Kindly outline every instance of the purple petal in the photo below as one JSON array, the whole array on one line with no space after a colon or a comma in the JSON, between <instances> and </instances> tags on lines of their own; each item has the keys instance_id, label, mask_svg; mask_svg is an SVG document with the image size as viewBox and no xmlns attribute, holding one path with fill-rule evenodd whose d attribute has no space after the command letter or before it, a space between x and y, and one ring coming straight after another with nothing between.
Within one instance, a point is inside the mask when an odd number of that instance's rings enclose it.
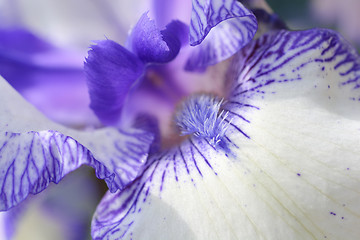
<instances>
[{"instance_id":1,"label":"purple petal","mask_svg":"<svg viewBox=\"0 0 360 240\"><path fill-rule=\"evenodd\" d=\"M98 41L97 45L93 45L85 62L85 71L87 78L87 82L89 90L91 102L90 106L103 123L109 125L114 124L118 121L124 104L131 89L144 72L144 65L135 55L120 45L110 40Z\"/></svg>"},{"instance_id":2,"label":"purple petal","mask_svg":"<svg viewBox=\"0 0 360 240\"><path fill-rule=\"evenodd\" d=\"M54 49L54 46L43 40L37 37L31 33L23 29L17 28L9 28L7 29L0 29L0 36L1 34L0 43L0 47L4 50L8 50L10 55L16 56L16 54L29 55L35 53L50 51ZM2 52L3 55L7 53Z\"/></svg>"},{"instance_id":3,"label":"purple petal","mask_svg":"<svg viewBox=\"0 0 360 240\"><path fill-rule=\"evenodd\" d=\"M193 46L200 45L195 47L192 56L190 57L186 67L189 70L193 70L202 69L209 65L212 65L230 57L248 43L255 35L257 28L257 24L255 16L239 2L234 0L218 0L214 1L204 0L193 0L193 9L190 28L190 44Z\"/></svg>"},{"instance_id":4,"label":"purple petal","mask_svg":"<svg viewBox=\"0 0 360 240\"><path fill-rule=\"evenodd\" d=\"M0 30L0 74L18 91L30 102L46 115L52 119L63 124L75 126L79 127L85 124L91 124L96 121L88 106L90 101L88 96L83 69L83 55L59 49L40 39L26 30L16 29L7 29L5 30Z\"/></svg>"},{"instance_id":5,"label":"purple petal","mask_svg":"<svg viewBox=\"0 0 360 240\"><path fill-rule=\"evenodd\" d=\"M7 210L26 198L29 193L35 194L46 188L50 182L58 182L68 173L76 169L83 164L93 167L98 178L104 179L112 192L123 187L135 177L147 158L147 154L153 139L152 135L142 131L131 129L125 131L109 128L83 132L65 128L49 121L18 95L2 78L0 84L1 93L0 100L3 104L0 107L0 159L0 210Z\"/></svg>"},{"instance_id":6,"label":"purple petal","mask_svg":"<svg viewBox=\"0 0 360 240\"><path fill-rule=\"evenodd\" d=\"M173 21L167 25L164 30L160 31L156 25L154 20L150 20L146 13L141 16L138 22L132 30L132 32L127 41L128 48L133 52L144 62L153 62L162 63L170 61L176 57L181 47L187 40L188 34L188 30L187 26L179 21Z\"/></svg>"}]
</instances>

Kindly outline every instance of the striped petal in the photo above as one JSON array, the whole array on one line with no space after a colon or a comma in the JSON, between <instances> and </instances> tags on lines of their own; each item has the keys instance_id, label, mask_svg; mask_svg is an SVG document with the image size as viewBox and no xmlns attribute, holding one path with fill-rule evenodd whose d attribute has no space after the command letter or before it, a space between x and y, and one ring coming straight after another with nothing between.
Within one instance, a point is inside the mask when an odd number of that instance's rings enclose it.
<instances>
[{"instance_id":1,"label":"striped petal","mask_svg":"<svg viewBox=\"0 0 360 240\"><path fill-rule=\"evenodd\" d=\"M186 140L179 146L157 156L152 156L143 174L121 192L116 194L107 193L98 208L94 217L92 234L95 239L130 239L134 240L167 239L322 239L357 239L360 233L360 164L360 133L359 55L334 32L323 30L310 30L301 32L291 32L283 31L264 36L253 42L237 55L234 66L236 80L225 108L232 120L225 136L227 148L214 147L204 139L193 137Z\"/></svg>"},{"instance_id":2,"label":"striped petal","mask_svg":"<svg viewBox=\"0 0 360 240\"><path fill-rule=\"evenodd\" d=\"M202 69L207 66L215 64L223 60L228 58L234 54L249 42L251 41L255 34L257 29L257 22L255 16L239 2L234 0L218 0L214 1L206 0L193 0L193 9L191 17L190 30L190 45L195 46L194 51L188 61L186 67L189 70L193 70Z\"/></svg>"},{"instance_id":3,"label":"striped petal","mask_svg":"<svg viewBox=\"0 0 360 240\"><path fill-rule=\"evenodd\" d=\"M1 104L0 111L0 210L7 210L25 199L29 193L35 194L45 189L50 182L58 182L68 173L85 164L92 166L95 170L98 178L105 179L111 191L116 191L134 178L145 161L153 136L142 131L131 129L125 131L108 128L85 132L65 128L48 120L18 95L8 84L5 80L1 78L0 85L2 92L0 99Z\"/></svg>"}]
</instances>

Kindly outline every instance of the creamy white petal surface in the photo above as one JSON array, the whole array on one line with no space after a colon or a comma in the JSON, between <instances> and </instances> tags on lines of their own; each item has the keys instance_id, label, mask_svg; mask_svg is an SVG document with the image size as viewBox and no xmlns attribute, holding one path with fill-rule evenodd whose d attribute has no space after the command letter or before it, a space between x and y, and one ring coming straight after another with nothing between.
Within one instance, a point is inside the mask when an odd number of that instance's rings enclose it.
<instances>
[{"instance_id":1,"label":"creamy white petal surface","mask_svg":"<svg viewBox=\"0 0 360 240\"><path fill-rule=\"evenodd\" d=\"M227 148L220 147L214 148L204 139L193 137L186 140L179 146L152 157L143 174L119 193L114 194L108 193L99 205L92 224L93 239L169 240L185 239L209 240L262 239L357 239L360 234L360 125L359 58L356 52L350 47L334 32L316 29L302 32L280 32L267 35L253 42L235 57L233 72L237 71L235 84L225 106L232 121L226 136Z\"/></svg>"}]
</instances>

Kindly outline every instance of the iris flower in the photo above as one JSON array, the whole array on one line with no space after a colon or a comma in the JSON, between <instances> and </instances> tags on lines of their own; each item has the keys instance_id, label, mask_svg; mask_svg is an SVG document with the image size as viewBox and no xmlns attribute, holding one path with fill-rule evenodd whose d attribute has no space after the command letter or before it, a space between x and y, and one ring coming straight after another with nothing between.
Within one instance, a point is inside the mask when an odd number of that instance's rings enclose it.
<instances>
[{"instance_id":1,"label":"iris flower","mask_svg":"<svg viewBox=\"0 0 360 240\"><path fill-rule=\"evenodd\" d=\"M145 12L134 27L124 47L111 40L98 41L91 47L85 65L92 109L106 127L91 131L82 131L70 129L50 121L39 113L2 79L0 86L2 90L0 112L1 131L0 146L1 182L0 205L1 210L9 209L25 199L29 193L35 194L45 189L50 182L58 182L68 173L85 164L94 167L98 178L105 179L109 190L96 209L92 224L92 238L100 239L355 239L359 236L360 212L359 150L360 138L359 110L360 62L357 52L334 31L315 29L305 31L271 30L253 40L257 25L255 16L239 2L230 0L216 1L194 0L188 32L186 23L171 21L161 31Z\"/></svg>"}]
</instances>

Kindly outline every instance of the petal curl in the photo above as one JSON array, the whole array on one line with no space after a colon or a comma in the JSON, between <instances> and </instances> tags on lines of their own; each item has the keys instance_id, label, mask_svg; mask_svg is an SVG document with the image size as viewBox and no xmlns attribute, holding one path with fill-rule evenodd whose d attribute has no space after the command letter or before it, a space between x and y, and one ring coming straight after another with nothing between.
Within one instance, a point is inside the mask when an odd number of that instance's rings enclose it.
<instances>
[{"instance_id":1,"label":"petal curl","mask_svg":"<svg viewBox=\"0 0 360 240\"><path fill-rule=\"evenodd\" d=\"M191 17L190 32L190 45L196 46L192 55L187 62L186 69L191 70L198 70L217 63L228 58L234 54L244 46L251 41L255 34L257 29L257 22L255 16L239 2L234 0L218 0L214 1L204 0L193 0L193 9Z\"/></svg>"},{"instance_id":2,"label":"petal curl","mask_svg":"<svg viewBox=\"0 0 360 240\"><path fill-rule=\"evenodd\" d=\"M90 106L103 123L109 125L116 124L119 119L123 106L130 91L135 85L137 80L141 77L145 69L144 65L134 54L115 42L110 40L103 40L92 46L85 63L85 73L87 77L87 82L89 90L91 102Z\"/></svg>"},{"instance_id":3,"label":"petal curl","mask_svg":"<svg viewBox=\"0 0 360 240\"><path fill-rule=\"evenodd\" d=\"M1 79L0 86L2 93L0 97L1 104L0 109L0 170L0 210L7 210L26 198L29 193L38 193L47 187L50 182L58 182L68 173L76 169L83 164L91 165L95 170L97 177L105 180L111 191L116 191L134 178L145 161L152 139L152 135L133 129L125 131L109 128L86 132L69 129L51 122L20 97L8 84L5 80Z\"/></svg>"},{"instance_id":4,"label":"petal curl","mask_svg":"<svg viewBox=\"0 0 360 240\"><path fill-rule=\"evenodd\" d=\"M96 239L182 239L356 239L360 233L360 188L359 145L360 141L359 78L359 55L334 32L323 30L311 30L302 32L289 32L283 31L267 35L249 45L239 55L234 65L236 81L226 107L233 119L226 134L228 153L219 148L214 148L205 140L190 138L178 147L153 157L142 175L120 193L106 195L98 207L92 225L92 235Z\"/></svg>"},{"instance_id":5,"label":"petal curl","mask_svg":"<svg viewBox=\"0 0 360 240\"><path fill-rule=\"evenodd\" d=\"M187 42L188 34L188 27L180 21L173 21L168 24L164 30L160 31L156 25L155 20L150 20L145 12L132 30L127 43L128 48L144 62L149 62L164 63L170 61L176 57L182 45Z\"/></svg>"}]
</instances>

